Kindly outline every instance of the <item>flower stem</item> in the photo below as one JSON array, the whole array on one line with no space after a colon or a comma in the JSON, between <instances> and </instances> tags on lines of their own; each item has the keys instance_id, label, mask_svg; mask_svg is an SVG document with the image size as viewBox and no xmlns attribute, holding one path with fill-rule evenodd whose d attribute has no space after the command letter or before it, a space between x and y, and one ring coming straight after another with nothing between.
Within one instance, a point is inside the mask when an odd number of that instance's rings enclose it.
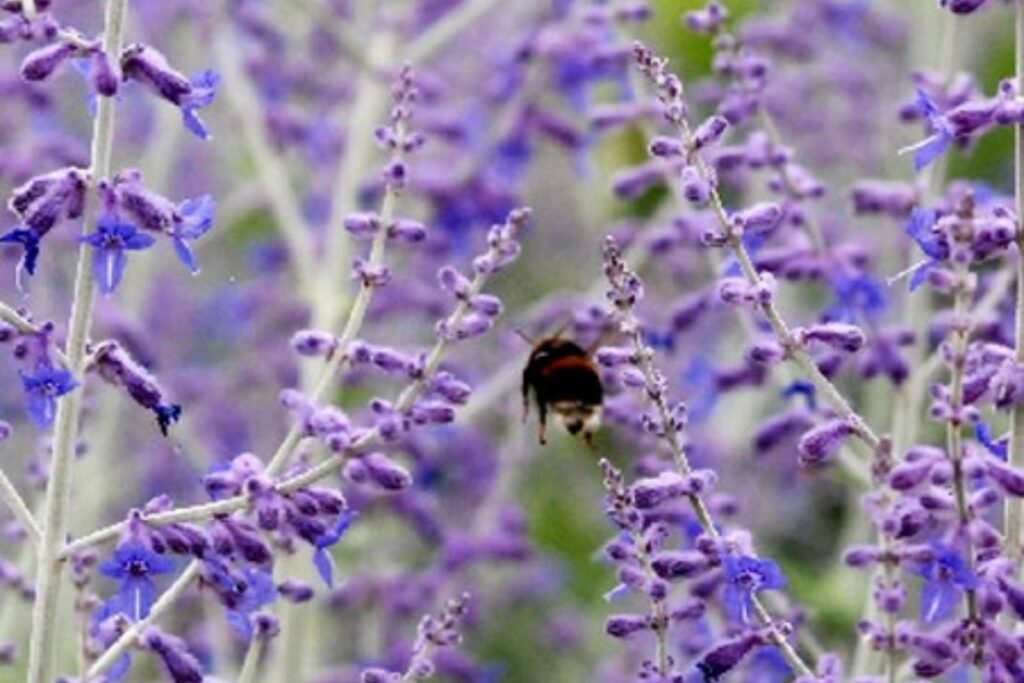
<instances>
[{"instance_id":1,"label":"flower stem","mask_svg":"<svg viewBox=\"0 0 1024 683\"><path fill-rule=\"evenodd\" d=\"M430 59L433 55L484 15L493 7L497 6L501 0L468 0L436 22L410 44L404 56L409 61L413 63L423 63Z\"/></svg>"},{"instance_id":2,"label":"flower stem","mask_svg":"<svg viewBox=\"0 0 1024 683\"><path fill-rule=\"evenodd\" d=\"M1015 202L1018 222L1017 245L1016 338L1015 359L1018 364L1024 362L1024 236L1020 227L1024 210L1024 129L1019 123L1015 130ZM1006 542L1006 551L1015 568L1020 566L1022 559L1022 519L1024 515L1024 500L1006 497L1004 528ZM1011 414L1010 427L1009 464L1019 468L1024 467L1024 405L1017 404ZM1018 91L1024 90L1024 0L1016 0L1016 80Z\"/></svg>"},{"instance_id":3,"label":"flower stem","mask_svg":"<svg viewBox=\"0 0 1024 683\"><path fill-rule=\"evenodd\" d=\"M332 356L323 369L309 397L315 404L324 400L334 381L348 357L349 347L359 334L377 286L364 280L352 305L345 325ZM368 262L371 269L383 264L387 238L387 227L394 217L397 200L397 189L388 184L383 198L380 214L381 228L374 237L371 247ZM265 472L271 476L278 474L286 465L302 437L302 427L299 421L294 421L286 436L268 464Z\"/></svg>"},{"instance_id":4,"label":"flower stem","mask_svg":"<svg viewBox=\"0 0 1024 683\"><path fill-rule=\"evenodd\" d=\"M27 679L28 683L49 683L55 679L58 610L62 563L60 553L64 543L70 499L73 458L77 439L84 387L80 387L61 398L57 411L49 479L44 506L43 533L37 556L36 600L34 604ZM79 248L66 349L69 372L82 379L85 361L85 349L91 323L94 293L94 283L91 271L91 250L83 243ZM93 127L90 176L92 184L110 175L115 116L115 98L100 98ZM128 0L107 0L103 48L108 55L119 55L122 47ZM96 222L99 211L98 201L93 197L83 227L83 234Z\"/></svg>"},{"instance_id":5,"label":"flower stem","mask_svg":"<svg viewBox=\"0 0 1024 683\"><path fill-rule=\"evenodd\" d=\"M683 476L689 475L692 471L681 437L673 422L665 393L660 391L655 397L650 392L646 395L658 412L676 469ZM750 595L752 603L759 620L771 630L770 639L793 669L803 676L814 676L811 668L777 628L773 617L756 595ZM626 314L624 327L631 330L631 340L639 358L638 366L649 386L656 383L657 372L653 362L653 353L644 341L641 328L632 311ZM712 538L717 539L721 537L705 501L698 493L686 496L704 532ZM665 648L667 637L667 622L663 633L659 632L659 660ZM664 616L658 612L656 604L656 620ZM667 675L667 666L660 670Z\"/></svg>"},{"instance_id":6,"label":"flower stem","mask_svg":"<svg viewBox=\"0 0 1024 683\"><path fill-rule=\"evenodd\" d=\"M244 659L242 668L236 683L255 683L259 667L260 661L265 650L268 640L266 636L258 632L253 635Z\"/></svg>"},{"instance_id":7,"label":"flower stem","mask_svg":"<svg viewBox=\"0 0 1024 683\"><path fill-rule=\"evenodd\" d=\"M85 680L91 680L104 672L111 666L134 644L143 631L153 623L184 593L198 576L201 568L201 562L194 559L153 605L148 615L132 624L92 665L86 673Z\"/></svg>"},{"instance_id":8,"label":"flower stem","mask_svg":"<svg viewBox=\"0 0 1024 683\"><path fill-rule=\"evenodd\" d=\"M38 545L42 538L42 532L26 502L17 491L13 483L2 469L0 469L0 497L9 507L17 520L29 535L33 544Z\"/></svg>"}]
</instances>

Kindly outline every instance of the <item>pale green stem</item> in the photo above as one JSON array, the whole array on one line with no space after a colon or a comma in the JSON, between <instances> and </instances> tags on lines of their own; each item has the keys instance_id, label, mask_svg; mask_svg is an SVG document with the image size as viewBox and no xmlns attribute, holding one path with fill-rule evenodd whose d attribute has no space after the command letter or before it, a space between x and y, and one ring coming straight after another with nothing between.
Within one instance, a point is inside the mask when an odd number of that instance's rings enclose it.
<instances>
[{"instance_id":1,"label":"pale green stem","mask_svg":"<svg viewBox=\"0 0 1024 683\"><path fill-rule=\"evenodd\" d=\"M959 282L954 293L953 329L952 336L953 344L950 383L950 405L954 415L947 423L947 437L948 455L953 467L953 488L960 524L965 531L971 519L967 478L963 470L964 447L962 430L963 426L958 415L963 406L965 365L969 339L968 307L973 295L972 276L966 267L958 264L956 270ZM974 624L978 618L977 605L977 595L975 589L964 589L967 617ZM969 533L963 533L967 547L966 560L972 571L975 563L973 545Z\"/></svg>"},{"instance_id":2,"label":"pale green stem","mask_svg":"<svg viewBox=\"0 0 1024 683\"><path fill-rule=\"evenodd\" d=\"M38 545L42 538L42 532L28 506L4 471L0 468L0 497L9 507L17 520L28 534L33 545Z\"/></svg>"},{"instance_id":3,"label":"pale green stem","mask_svg":"<svg viewBox=\"0 0 1024 683\"><path fill-rule=\"evenodd\" d=\"M255 683L259 669L260 662L267 645L267 637L260 633L255 633L252 638L245 656L240 674L236 683Z\"/></svg>"},{"instance_id":4,"label":"pale green stem","mask_svg":"<svg viewBox=\"0 0 1024 683\"><path fill-rule=\"evenodd\" d=\"M1024 363L1024 238L1020 227L1024 213L1024 130L1019 124L1015 129L1015 196L1018 221L1018 236L1016 308L1016 336L1015 357L1016 363ZM1005 533L1008 555L1017 569L1022 560L1022 518L1024 514L1024 500L1007 496L1005 504ZM1011 413L1010 430L1009 463L1016 468L1024 468L1024 404L1017 404ZM1016 53L1016 83L1019 91L1024 91L1024 0L1016 0Z\"/></svg>"},{"instance_id":5,"label":"pale green stem","mask_svg":"<svg viewBox=\"0 0 1024 683\"><path fill-rule=\"evenodd\" d=\"M894 411L893 430L894 456L899 457L917 441L921 422L923 404L927 395L927 386L908 382L898 394ZM920 367L926 346L927 332L932 316L931 300L928 292L923 291L915 296L906 296L904 318L920 343L916 343L907 350L909 367ZM938 70L944 79L949 79L956 67L957 47L957 27L963 20L947 12L935 12L933 8L928 8L932 16L938 15L941 33ZM934 201L941 193L947 174L949 155L945 153L923 172L920 182L924 189L923 203ZM910 251L909 262L904 265L909 268L917 256Z\"/></svg>"},{"instance_id":6,"label":"pale green stem","mask_svg":"<svg viewBox=\"0 0 1024 683\"><path fill-rule=\"evenodd\" d=\"M201 568L201 561L194 559L153 605L148 615L144 618L134 623L89 667L85 678L89 680L100 675L108 669L124 654L135 645L140 635L172 606L179 597L189 588L191 584L199 575Z\"/></svg>"},{"instance_id":7,"label":"pale green stem","mask_svg":"<svg viewBox=\"0 0 1024 683\"><path fill-rule=\"evenodd\" d=\"M62 397L58 405L49 478L44 506L43 536L39 547L36 586L36 600L34 604L27 679L28 683L52 683L56 663L56 646L58 638L58 611L62 564L59 555L64 543L72 481L71 476L84 388L80 386ZM84 381L85 348L91 322L94 287L91 264L92 252L86 244L79 245L72 307L68 328L66 350L69 371L80 381ZM97 181L110 175L115 116L115 98L100 98L93 128L90 176L90 184L94 187ZM107 0L103 48L108 55L117 55L121 53L128 0ZM96 222L99 211L97 197L90 196L87 220L83 222L83 235Z\"/></svg>"}]
</instances>

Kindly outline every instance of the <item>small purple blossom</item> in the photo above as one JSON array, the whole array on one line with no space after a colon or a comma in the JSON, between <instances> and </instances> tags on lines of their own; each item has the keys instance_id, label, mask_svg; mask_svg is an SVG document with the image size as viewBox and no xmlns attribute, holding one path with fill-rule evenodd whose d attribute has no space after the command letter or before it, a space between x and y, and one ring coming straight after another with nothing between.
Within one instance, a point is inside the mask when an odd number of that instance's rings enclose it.
<instances>
[{"instance_id":1,"label":"small purple blossom","mask_svg":"<svg viewBox=\"0 0 1024 683\"><path fill-rule=\"evenodd\" d=\"M109 603L116 611L120 611L136 621L147 616L156 598L156 585L153 577L172 572L174 565L173 561L166 557L156 553L138 541L128 541L117 548L112 556L99 565L100 572L106 576L119 581L118 595Z\"/></svg>"},{"instance_id":2,"label":"small purple blossom","mask_svg":"<svg viewBox=\"0 0 1024 683\"><path fill-rule=\"evenodd\" d=\"M951 546L937 543L932 545L933 556L913 570L925 579L921 599L921 618L926 623L935 623L946 619L951 615L960 596L966 590L975 590L979 583L960 551Z\"/></svg>"},{"instance_id":3,"label":"small purple blossom","mask_svg":"<svg viewBox=\"0 0 1024 683\"><path fill-rule=\"evenodd\" d=\"M102 292L106 294L112 293L122 280L127 261L126 251L136 251L145 249L155 244L155 239L151 236L140 232L133 224L120 221L115 215L105 214L98 222L96 232L81 238L82 242L89 244L94 250L94 276Z\"/></svg>"},{"instance_id":4,"label":"small purple blossom","mask_svg":"<svg viewBox=\"0 0 1024 683\"><path fill-rule=\"evenodd\" d=\"M55 418L57 409L57 399L75 389L79 384L69 371L47 365L39 365L33 374L21 374L22 387L26 395L28 413L39 429L48 429L52 424Z\"/></svg>"},{"instance_id":5,"label":"small purple blossom","mask_svg":"<svg viewBox=\"0 0 1024 683\"><path fill-rule=\"evenodd\" d=\"M757 592L772 590L780 590L786 587L787 581L778 565L772 560L743 555L739 556L727 555L723 560L725 580L722 597L726 610L733 621L740 624L750 624L755 620L753 599Z\"/></svg>"}]
</instances>

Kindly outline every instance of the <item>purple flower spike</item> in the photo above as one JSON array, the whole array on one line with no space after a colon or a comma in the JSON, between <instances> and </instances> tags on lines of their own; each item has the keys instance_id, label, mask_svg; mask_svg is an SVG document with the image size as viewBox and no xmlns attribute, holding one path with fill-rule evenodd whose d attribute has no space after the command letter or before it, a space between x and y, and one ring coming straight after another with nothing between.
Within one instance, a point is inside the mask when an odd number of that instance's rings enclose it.
<instances>
[{"instance_id":1,"label":"purple flower spike","mask_svg":"<svg viewBox=\"0 0 1024 683\"><path fill-rule=\"evenodd\" d=\"M787 581L777 564L771 560L747 556L726 556L724 559L725 581L722 598L730 617L737 623L749 624L754 611L753 598L756 593L765 590L777 590L786 588Z\"/></svg>"},{"instance_id":2,"label":"purple flower spike","mask_svg":"<svg viewBox=\"0 0 1024 683\"><path fill-rule=\"evenodd\" d=\"M34 375L21 374L23 388L27 396L27 409L31 418L40 429L48 429L52 424L56 415L57 405L57 398L69 392L79 385L70 371L46 365L39 365Z\"/></svg>"},{"instance_id":3,"label":"purple flower spike","mask_svg":"<svg viewBox=\"0 0 1024 683\"><path fill-rule=\"evenodd\" d=\"M346 510L340 514L334 525L317 540L313 560L314 565L328 587L333 589L334 583L334 561L329 551L342 537L358 517L359 513L351 510Z\"/></svg>"},{"instance_id":4,"label":"purple flower spike","mask_svg":"<svg viewBox=\"0 0 1024 683\"><path fill-rule=\"evenodd\" d=\"M117 610L137 621L147 616L155 599L156 590L153 576L169 573L174 565L170 559L154 552L146 546L136 541L129 541L119 546L111 558L100 564L99 569L101 573L120 582L118 596L114 598Z\"/></svg>"},{"instance_id":5,"label":"purple flower spike","mask_svg":"<svg viewBox=\"0 0 1024 683\"><path fill-rule=\"evenodd\" d=\"M109 295L114 291L122 280L127 261L126 251L134 251L146 249L154 244L155 240L152 236L140 232L134 224L123 222L114 214L106 214L100 218L95 232L79 239L94 248L93 273L102 293Z\"/></svg>"}]
</instances>

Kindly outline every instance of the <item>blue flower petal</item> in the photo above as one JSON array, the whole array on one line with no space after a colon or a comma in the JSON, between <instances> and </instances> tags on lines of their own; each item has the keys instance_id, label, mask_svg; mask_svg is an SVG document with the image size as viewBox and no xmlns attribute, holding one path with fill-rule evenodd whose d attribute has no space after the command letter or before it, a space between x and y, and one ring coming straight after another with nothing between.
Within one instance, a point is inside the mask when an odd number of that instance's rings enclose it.
<instances>
[{"instance_id":1,"label":"blue flower petal","mask_svg":"<svg viewBox=\"0 0 1024 683\"><path fill-rule=\"evenodd\" d=\"M147 577L138 578L128 577L120 585L118 595L122 611L134 621L139 621L148 615L156 598L156 587L153 581Z\"/></svg>"},{"instance_id":2,"label":"blue flower petal","mask_svg":"<svg viewBox=\"0 0 1024 683\"><path fill-rule=\"evenodd\" d=\"M937 623L947 618L952 614L959 597L960 592L958 588L948 581L936 580L926 582L922 590L921 607L921 618L924 623Z\"/></svg>"},{"instance_id":3,"label":"blue flower petal","mask_svg":"<svg viewBox=\"0 0 1024 683\"><path fill-rule=\"evenodd\" d=\"M914 146L914 164L915 170L919 172L928 166L947 150L953 139L952 135L945 131L940 131Z\"/></svg>"},{"instance_id":4,"label":"blue flower petal","mask_svg":"<svg viewBox=\"0 0 1024 683\"><path fill-rule=\"evenodd\" d=\"M318 548L313 555L313 563L319 574L325 583L329 588L333 588L334 582L334 568L335 566L333 558L326 548Z\"/></svg>"},{"instance_id":5,"label":"blue flower petal","mask_svg":"<svg viewBox=\"0 0 1024 683\"><path fill-rule=\"evenodd\" d=\"M226 614L227 620L229 624L242 640L247 642L252 639L253 632L253 628L248 615L239 611L229 610Z\"/></svg>"},{"instance_id":6,"label":"blue flower petal","mask_svg":"<svg viewBox=\"0 0 1024 683\"><path fill-rule=\"evenodd\" d=\"M923 284L927 281L928 273L939 265L937 261L929 260L919 265L913 269L909 282L909 289L911 292L915 291Z\"/></svg>"},{"instance_id":7,"label":"blue flower petal","mask_svg":"<svg viewBox=\"0 0 1024 683\"><path fill-rule=\"evenodd\" d=\"M181 237L175 236L173 242L176 253L179 259L189 270L191 274L195 275L200 272L199 264L195 255L191 248Z\"/></svg>"},{"instance_id":8,"label":"blue flower petal","mask_svg":"<svg viewBox=\"0 0 1024 683\"><path fill-rule=\"evenodd\" d=\"M1008 458L1008 445L1006 440L996 441L990 427L984 421L980 421L975 424L974 430L977 440L992 454L1005 462Z\"/></svg>"}]
</instances>

